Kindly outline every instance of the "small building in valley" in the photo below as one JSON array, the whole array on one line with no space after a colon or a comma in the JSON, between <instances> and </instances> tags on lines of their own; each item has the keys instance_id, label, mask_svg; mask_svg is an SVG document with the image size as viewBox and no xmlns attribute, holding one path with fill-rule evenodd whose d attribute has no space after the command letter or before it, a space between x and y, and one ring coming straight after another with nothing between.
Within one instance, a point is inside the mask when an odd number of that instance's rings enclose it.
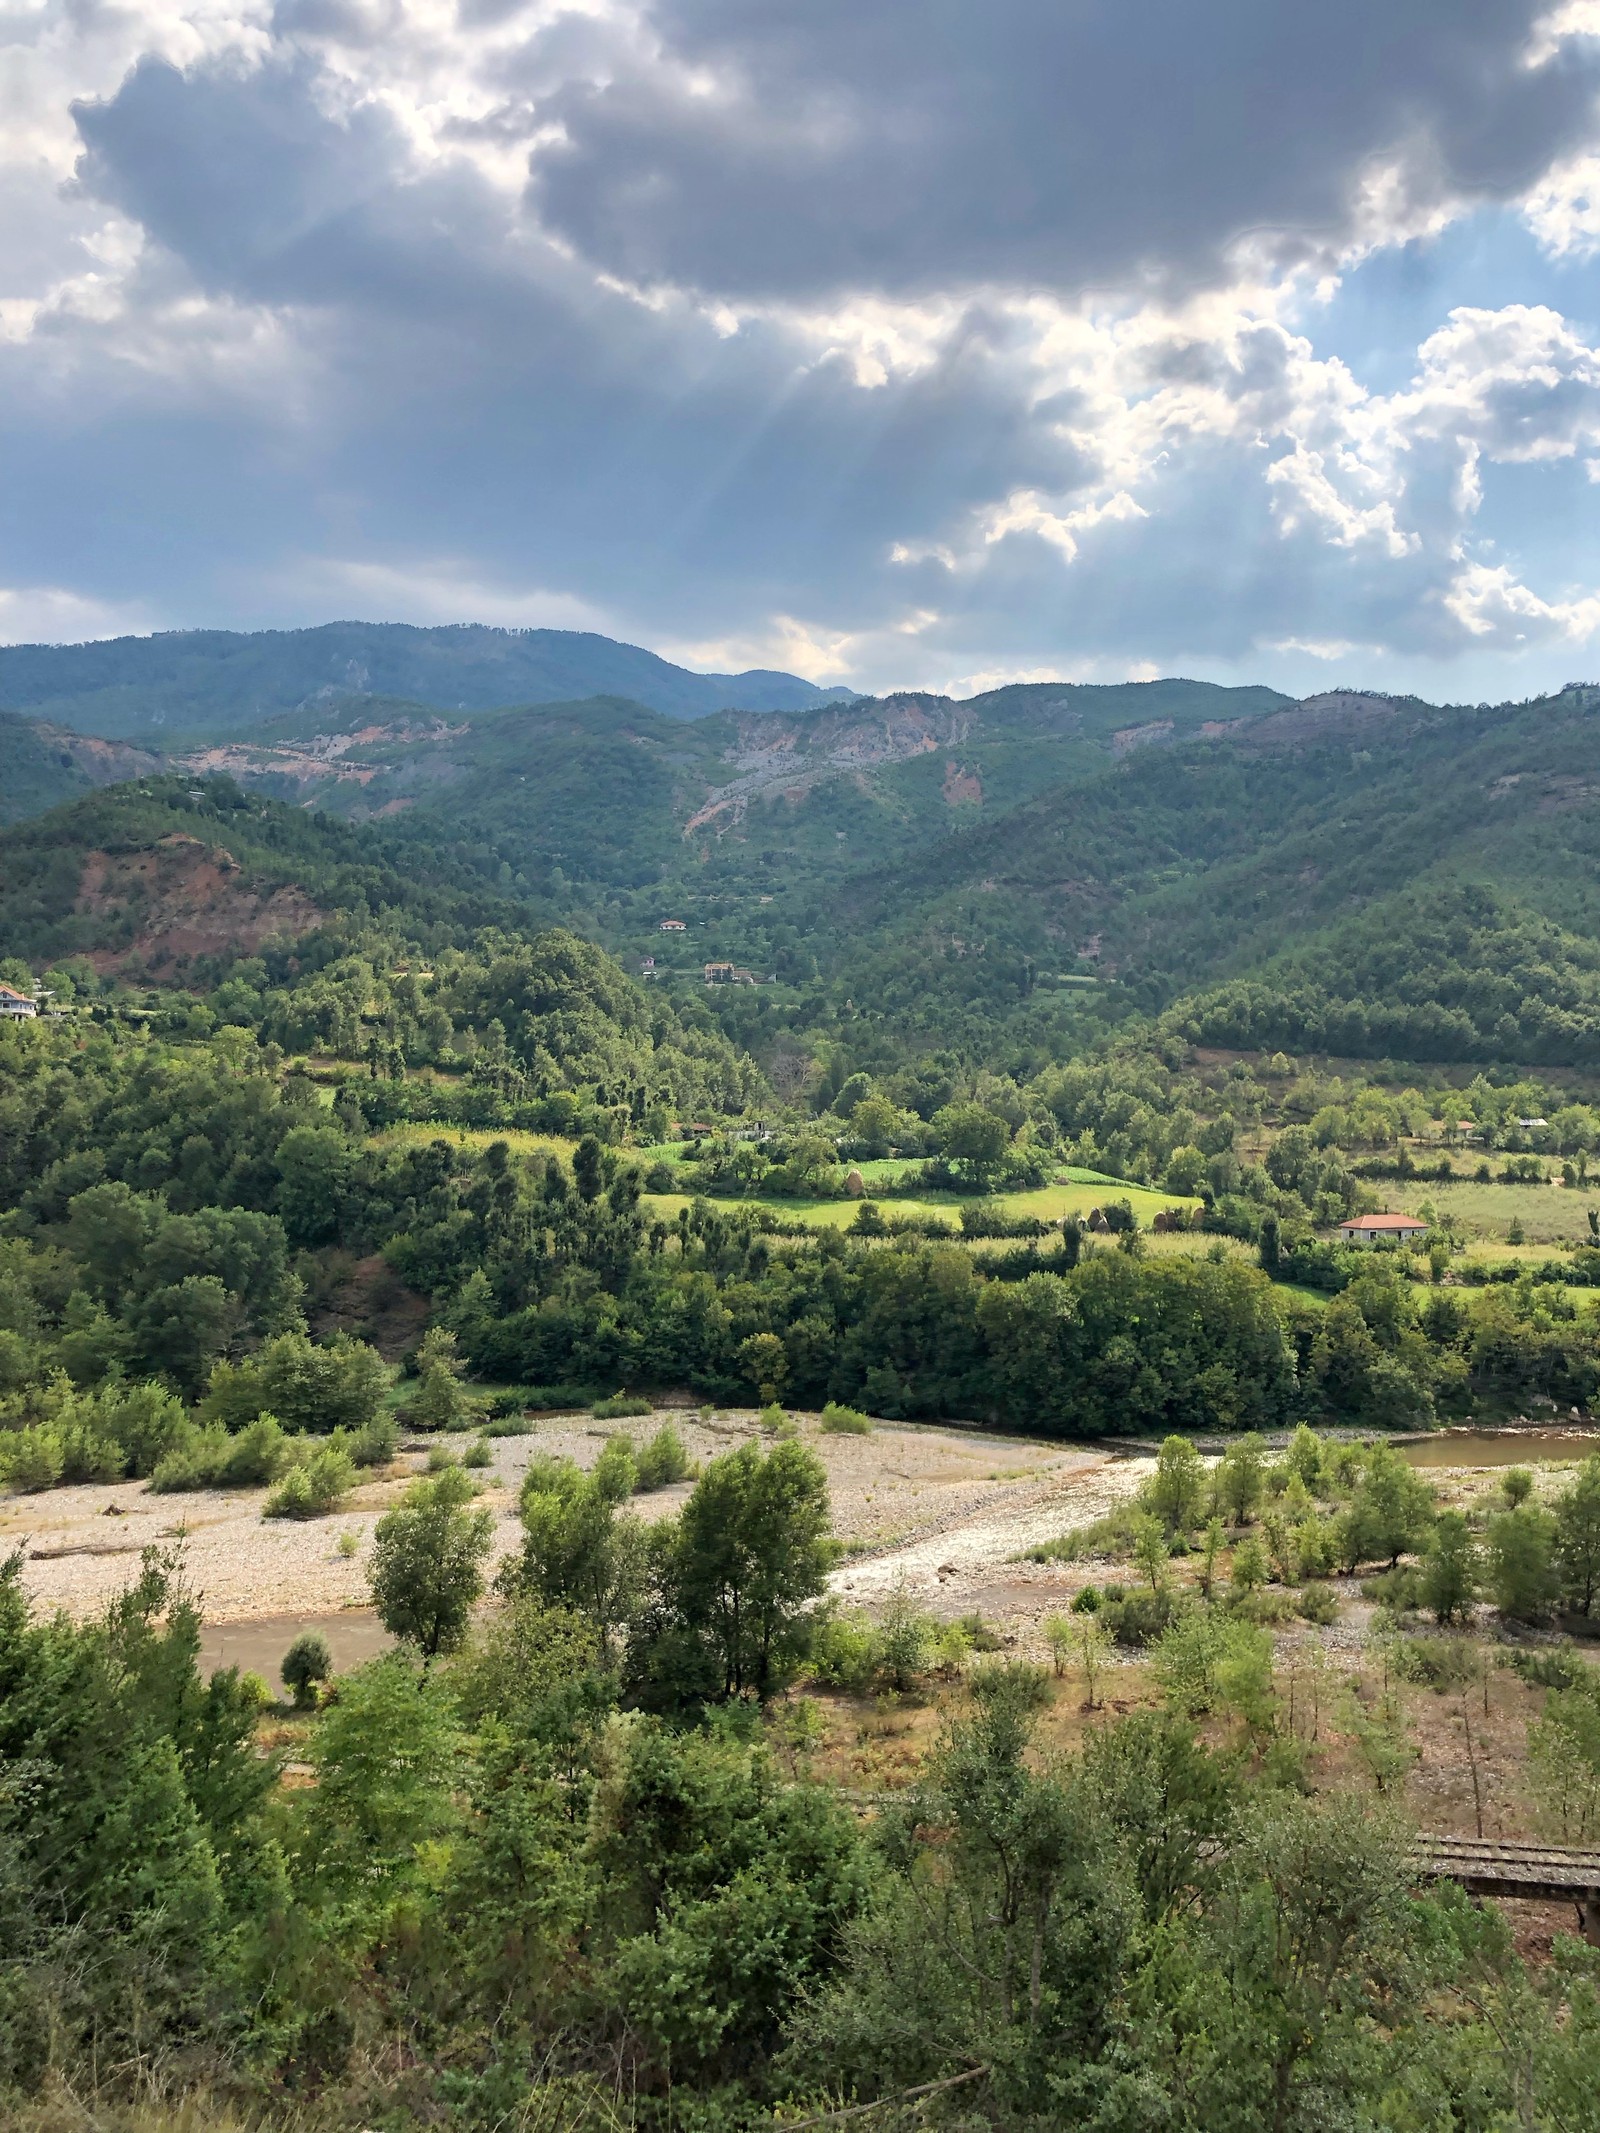
<instances>
[{"instance_id":1,"label":"small building in valley","mask_svg":"<svg viewBox=\"0 0 1600 2133\"><path fill-rule=\"evenodd\" d=\"M659 921L659 930L663 932L682 932L686 930L686 922L675 918L669 918Z\"/></svg>"},{"instance_id":2,"label":"small building in valley","mask_svg":"<svg viewBox=\"0 0 1600 2133\"><path fill-rule=\"evenodd\" d=\"M13 1019L35 1018L38 1012L38 1001L34 996L23 993L8 985L0 984L0 1018Z\"/></svg>"},{"instance_id":3,"label":"small building in valley","mask_svg":"<svg viewBox=\"0 0 1600 2133\"><path fill-rule=\"evenodd\" d=\"M1339 1225L1340 1240L1348 1244L1366 1246L1386 1243L1405 1244L1417 1242L1427 1234L1428 1225L1415 1217L1393 1211L1355 1217Z\"/></svg>"}]
</instances>

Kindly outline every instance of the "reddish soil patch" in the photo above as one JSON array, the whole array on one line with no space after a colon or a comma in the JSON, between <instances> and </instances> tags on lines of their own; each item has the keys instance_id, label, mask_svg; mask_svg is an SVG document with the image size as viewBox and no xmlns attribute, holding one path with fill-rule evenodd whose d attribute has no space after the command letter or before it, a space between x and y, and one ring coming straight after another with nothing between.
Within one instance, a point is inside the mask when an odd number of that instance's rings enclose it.
<instances>
[{"instance_id":1,"label":"reddish soil patch","mask_svg":"<svg viewBox=\"0 0 1600 2133\"><path fill-rule=\"evenodd\" d=\"M89 960L102 972L117 969L135 957L155 976L170 976L179 964L196 957L256 948L270 939L299 936L322 922L325 915L298 886L252 887L232 854L183 833L172 833L147 850L114 854L97 849L86 857L75 909L133 927L132 937L124 946L90 951Z\"/></svg>"}]
</instances>

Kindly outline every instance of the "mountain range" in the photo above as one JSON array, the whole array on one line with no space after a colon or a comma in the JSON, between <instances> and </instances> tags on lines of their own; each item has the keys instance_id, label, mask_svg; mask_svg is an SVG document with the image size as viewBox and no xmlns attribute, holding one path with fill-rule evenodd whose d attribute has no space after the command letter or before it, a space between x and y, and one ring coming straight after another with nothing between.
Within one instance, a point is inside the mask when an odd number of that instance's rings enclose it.
<instances>
[{"instance_id":1,"label":"mountain range","mask_svg":"<svg viewBox=\"0 0 1600 2133\"><path fill-rule=\"evenodd\" d=\"M387 880L445 881L508 912L575 925L660 984L700 986L703 963L728 961L779 981L768 988L703 988L704 1003L757 1050L790 1034L976 1048L999 1061L1018 1047L1057 1052L1132 1017L1211 1044L1600 1069L1600 689L1578 686L1528 704L1453 708L1352 690L1294 702L1271 690L1174 680L1107 686L1020 684L961 700L923 692L687 717L615 691L506 706L380 692L370 668L361 691L327 689L263 716L242 705L146 745L79 732L62 718L0 713L0 794L16 829L0 842L0 921L11 953L116 955L137 933L140 966L160 976L235 942L246 951L289 915L294 866L269 868L260 895L232 876L216 924L201 913L212 879L193 853L141 869L148 799L241 788L257 796L255 851L301 852L315 819L340 818ZM504 638L505 632L408 632L418 640Z\"/></svg>"},{"instance_id":2,"label":"mountain range","mask_svg":"<svg viewBox=\"0 0 1600 2133\"><path fill-rule=\"evenodd\" d=\"M474 625L438 627L342 622L314 628L250 633L193 630L68 645L19 645L0 648L0 707L108 739L144 738L168 733L227 734L332 699L367 696L412 698L455 712L620 693L671 718L694 719L726 707L752 711L799 710L850 696L847 690L823 690L791 674L756 669L735 675L695 673L642 649L590 633L544 629L510 630Z\"/></svg>"}]
</instances>

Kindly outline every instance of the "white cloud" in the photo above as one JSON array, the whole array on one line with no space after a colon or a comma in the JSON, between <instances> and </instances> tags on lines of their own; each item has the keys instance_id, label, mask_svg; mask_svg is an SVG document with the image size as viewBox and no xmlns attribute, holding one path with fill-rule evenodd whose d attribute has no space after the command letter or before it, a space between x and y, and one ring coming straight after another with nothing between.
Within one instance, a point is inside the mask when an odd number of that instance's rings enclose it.
<instances>
[{"instance_id":1,"label":"white cloud","mask_svg":"<svg viewBox=\"0 0 1600 2133\"><path fill-rule=\"evenodd\" d=\"M148 608L141 602L120 603L91 598L61 586L0 586L0 643L15 644L106 639L123 635L148 634L154 626Z\"/></svg>"},{"instance_id":2,"label":"white cloud","mask_svg":"<svg viewBox=\"0 0 1600 2133\"><path fill-rule=\"evenodd\" d=\"M470 563L459 559L429 559L401 565L353 558L319 558L279 574L278 591L292 594L316 620L395 615L420 624L474 623L505 628L554 628L617 634L616 618L585 599L564 591L483 582Z\"/></svg>"}]
</instances>

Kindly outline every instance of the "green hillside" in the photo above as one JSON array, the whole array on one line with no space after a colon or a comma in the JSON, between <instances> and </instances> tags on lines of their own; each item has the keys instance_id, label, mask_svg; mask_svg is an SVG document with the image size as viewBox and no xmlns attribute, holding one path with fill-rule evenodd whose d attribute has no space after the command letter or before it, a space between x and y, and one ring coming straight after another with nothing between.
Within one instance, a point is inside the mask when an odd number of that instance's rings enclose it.
<instances>
[{"instance_id":1,"label":"green hillside","mask_svg":"<svg viewBox=\"0 0 1600 2133\"><path fill-rule=\"evenodd\" d=\"M158 759L147 751L83 736L18 714L0 711L0 826L37 816L76 794L101 785L134 777L158 767Z\"/></svg>"},{"instance_id":2,"label":"green hillside","mask_svg":"<svg viewBox=\"0 0 1600 2133\"><path fill-rule=\"evenodd\" d=\"M843 978L892 1005L896 994L982 996L994 1010L1019 1004L1052 974L1080 972L1098 978L1103 999L1126 1010L1159 1011L1184 995L1238 981L1184 1018L1213 1041L1318 1046L1352 1052L1582 1065L1593 1054L1600 932L1600 784L1591 773L1597 730L1595 692L1573 691L1531 705L1451 710L1379 699L1346 699L1276 714L1215 739L1133 754L1098 777L1064 785L908 864L863 875L840 898L830 940Z\"/></svg>"}]
</instances>

